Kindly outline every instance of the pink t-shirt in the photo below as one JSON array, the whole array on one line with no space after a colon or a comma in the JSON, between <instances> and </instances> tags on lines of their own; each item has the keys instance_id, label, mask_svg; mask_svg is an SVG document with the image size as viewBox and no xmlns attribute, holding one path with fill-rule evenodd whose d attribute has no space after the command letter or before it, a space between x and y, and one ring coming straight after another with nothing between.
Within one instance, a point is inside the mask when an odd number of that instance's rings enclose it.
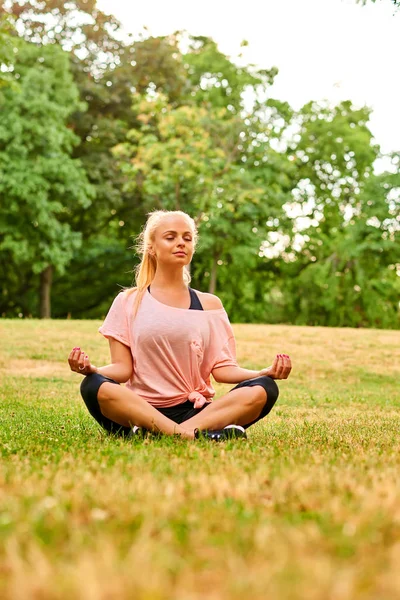
<instances>
[{"instance_id":1,"label":"pink t-shirt","mask_svg":"<svg viewBox=\"0 0 400 600\"><path fill-rule=\"evenodd\" d=\"M98 331L107 338L111 337L130 347L133 359L133 373L126 386L156 407L164 407L173 406L191 400L197 408L216 394L210 382L210 374L215 367L237 366L235 338L228 316L224 308L208 310L195 310L172 307L159 302L146 290L134 322L132 318L135 292L128 294L122 292L117 295L112 304L103 324Z\"/></svg>"}]
</instances>

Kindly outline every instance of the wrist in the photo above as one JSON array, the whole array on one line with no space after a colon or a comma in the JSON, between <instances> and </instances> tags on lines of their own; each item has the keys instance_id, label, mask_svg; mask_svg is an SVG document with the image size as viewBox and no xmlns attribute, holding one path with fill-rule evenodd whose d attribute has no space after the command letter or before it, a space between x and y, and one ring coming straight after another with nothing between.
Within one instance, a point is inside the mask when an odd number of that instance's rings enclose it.
<instances>
[{"instance_id":1,"label":"wrist","mask_svg":"<svg viewBox=\"0 0 400 600\"><path fill-rule=\"evenodd\" d=\"M274 378L271 371L271 367L267 367L267 368L260 370L259 375L260 376L267 376L273 379Z\"/></svg>"}]
</instances>

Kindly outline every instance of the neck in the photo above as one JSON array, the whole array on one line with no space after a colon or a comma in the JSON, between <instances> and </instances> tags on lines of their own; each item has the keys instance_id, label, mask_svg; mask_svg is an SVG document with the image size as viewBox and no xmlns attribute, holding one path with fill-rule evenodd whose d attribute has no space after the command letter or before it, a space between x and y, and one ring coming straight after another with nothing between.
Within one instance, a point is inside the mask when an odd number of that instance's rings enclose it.
<instances>
[{"instance_id":1,"label":"neck","mask_svg":"<svg viewBox=\"0 0 400 600\"><path fill-rule=\"evenodd\" d=\"M182 291L188 287L184 281L183 276L183 267L175 271L165 271L158 266L153 280L151 283L151 287L154 289L165 289L178 291Z\"/></svg>"}]
</instances>

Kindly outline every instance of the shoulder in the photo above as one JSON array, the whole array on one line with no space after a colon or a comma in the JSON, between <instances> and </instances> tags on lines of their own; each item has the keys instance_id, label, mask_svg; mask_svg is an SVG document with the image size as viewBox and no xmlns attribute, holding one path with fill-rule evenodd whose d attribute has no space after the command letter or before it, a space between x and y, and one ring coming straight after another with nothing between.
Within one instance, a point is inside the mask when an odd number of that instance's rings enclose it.
<instances>
[{"instance_id":1,"label":"shoulder","mask_svg":"<svg viewBox=\"0 0 400 600\"><path fill-rule=\"evenodd\" d=\"M136 294L137 290L137 286L132 288L124 288L120 290L116 297L117 298L122 302L126 303L126 302L129 298L133 298Z\"/></svg>"},{"instance_id":2,"label":"shoulder","mask_svg":"<svg viewBox=\"0 0 400 600\"><path fill-rule=\"evenodd\" d=\"M112 302L111 307L114 311L123 311L128 310L128 304L131 305L131 298L133 302L135 294L133 289L122 289L117 293Z\"/></svg>"},{"instance_id":3,"label":"shoulder","mask_svg":"<svg viewBox=\"0 0 400 600\"><path fill-rule=\"evenodd\" d=\"M136 287L133 287L129 288L121 288L118 295L123 295L121 296L127 297L133 293L137 291L138 288Z\"/></svg>"},{"instance_id":4,"label":"shoulder","mask_svg":"<svg viewBox=\"0 0 400 600\"><path fill-rule=\"evenodd\" d=\"M200 302L205 310L211 310L220 309L224 307L219 297L213 294L201 292L197 290L193 290L198 294Z\"/></svg>"}]
</instances>

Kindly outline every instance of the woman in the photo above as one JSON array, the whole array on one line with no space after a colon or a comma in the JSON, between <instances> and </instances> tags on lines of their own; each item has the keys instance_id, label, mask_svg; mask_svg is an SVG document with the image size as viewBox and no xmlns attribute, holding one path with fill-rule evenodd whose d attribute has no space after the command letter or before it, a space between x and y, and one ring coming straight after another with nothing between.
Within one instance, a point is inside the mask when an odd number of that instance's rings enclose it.
<instances>
[{"instance_id":1,"label":"woman","mask_svg":"<svg viewBox=\"0 0 400 600\"><path fill-rule=\"evenodd\" d=\"M99 331L109 340L111 364L99 368L94 366L81 348L73 348L68 359L71 370L86 375L80 387L82 396L90 413L105 430L129 436L148 430L169 435L177 434L186 439L195 439L201 435L217 441L232 437L246 437L245 429L269 413L277 399L279 392L274 379L286 379L291 371L290 358L286 355L277 355L272 366L256 371L240 368L236 360L234 335L227 315L219 298L212 294L198 292L189 287L190 277L187 267L191 262L197 242L197 229L193 219L182 211L156 211L150 213L145 227L139 237L138 253L143 257L136 271L136 287L124 290L117 295ZM210 382L211 373L217 382L238 384L216 402L211 401L215 391Z\"/></svg>"}]
</instances>

